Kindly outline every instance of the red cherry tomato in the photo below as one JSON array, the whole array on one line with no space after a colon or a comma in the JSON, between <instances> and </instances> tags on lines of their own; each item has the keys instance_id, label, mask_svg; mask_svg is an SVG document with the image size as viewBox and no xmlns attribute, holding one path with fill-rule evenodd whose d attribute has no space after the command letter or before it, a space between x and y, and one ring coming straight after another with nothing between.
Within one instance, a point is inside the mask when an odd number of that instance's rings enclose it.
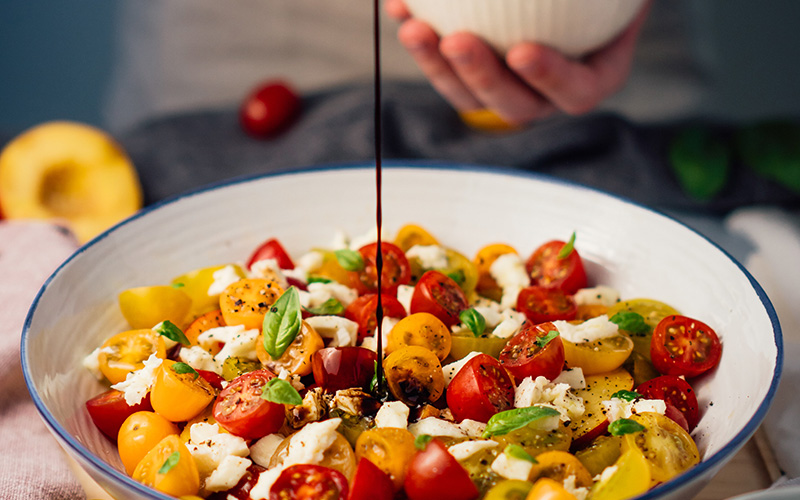
<instances>
[{"instance_id":1,"label":"red cherry tomato","mask_svg":"<svg viewBox=\"0 0 800 500\"><path fill-rule=\"evenodd\" d=\"M559 258L559 254L566 243L562 241L555 240L544 244L534 251L525 264L533 285L556 287L569 294L574 294L578 289L587 287L587 279L582 261L576 249L573 249L565 258Z\"/></svg>"},{"instance_id":2,"label":"red cherry tomato","mask_svg":"<svg viewBox=\"0 0 800 500\"><path fill-rule=\"evenodd\" d=\"M319 465L301 464L288 467L282 472L270 489L269 500L345 500L348 495L348 482L344 475L339 471Z\"/></svg>"},{"instance_id":3,"label":"red cherry tomato","mask_svg":"<svg viewBox=\"0 0 800 500\"><path fill-rule=\"evenodd\" d=\"M349 304L345 310L344 317L358 323L358 342L361 343L365 337L373 337L377 326L377 320L376 316L378 300L378 294L367 294L359 297ZM381 294L381 303L383 310L383 317L387 317L400 319L406 317L406 312L402 304L394 297L390 295Z\"/></svg>"},{"instance_id":4,"label":"red cherry tomato","mask_svg":"<svg viewBox=\"0 0 800 500\"><path fill-rule=\"evenodd\" d=\"M266 369L262 369L243 374L232 381L218 396L213 408L213 415L217 423L232 434L249 439L256 439L278 431L284 423L285 414L283 405L264 400L261 396L264 388L268 381L274 377L273 373Z\"/></svg>"},{"instance_id":5,"label":"red cherry tomato","mask_svg":"<svg viewBox=\"0 0 800 500\"><path fill-rule=\"evenodd\" d=\"M411 275L410 265L403 251L393 243L381 242L382 263L383 267L381 277L381 293L397 297L397 286L409 284ZM364 268L357 272L350 272L351 287L356 289L361 296L370 293L377 293L377 261L378 247L377 242L363 246L359 250L364 262Z\"/></svg>"},{"instance_id":6,"label":"red cherry tomato","mask_svg":"<svg viewBox=\"0 0 800 500\"><path fill-rule=\"evenodd\" d=\"M334 392L338 390L357 387L367 389L375 373L376 353L366 348L350 346L338 347L324 348L314 353L312 357L312 367L315 383L328 392Z\"/></svg>"},{"instance_id":7,"label":"red cherry tomato","mask_svg":"<svg viewBox=\"0 0 800 500\"><path fill-rule=\"evenodd\" d=\"M446 275L436 270L430 270L423 274L415 286L410 306L410 313L426 312L435 316L449 327L460 323L459 314L469 307L465 294L455 281Z\"/></svg>"},{"instance_id":8,"label":"red cherry tomato","mask_svg":"<svg viewBox=\"0 0 800 500\"><path fill-rule=\"evenodd\" d=\"M568 295L558 288L537 286L529 286L520 291L517 302L517 310L523 313L530 322L536 324L552 321L561 320L569 321L577 318L577 305L572 296Z\"/></svg>"},{"instance_id":9,"label":"red cherry tomato","mask_svg":"<svg viewBox=\"0 0 800 500\"><path fill-rule=\"evenodd\" d=\"M683 379L672 375L664 375L650 380L640 385L635 391L641 394L648 399L661 399L678 409L683 415L690 431L694 429L699 421L699 407L697 399L693 389L690 384Z\"/></svg>"},{"instance_id":10,"label":"red cherry tomato","mask_svg":"<svg viewBox=\"0 0 800 500\"><path fill-rule=\"evenodd\" d=\"M348 500L392 500L394 496L393 482L388 475L366 458L361 458L359 461L351 483Z\"/></svg>"},{"instance_id":11,"label":"red cherry tomato","mask_svg":"<svg viewBox=\"0 0 800 500\"><path fill-rule=\"evenodd\" d=\"M260 474L267 469L253 463L247 469L245 473L236 485L232 488L228 490L213 493L207 497L207 500L230 500L232 496L237 500L250 500L250 492L257 482Z\"/></svg>"},{"instance_id":12,"label":"red cherry tomato","mask_svg":"<svg viewBox=\"0 0 800 500\"><path fill-rule=\"evenodd\" d=\"M267 137L283 130L290 124L297 115L300 109L300 100L297 93L285 82L279 81L272 81L258 87L251 92L243 102L239 113L240 123L244 130L252 136L259 138Z\"/></svg>"},{"instance_id":13,"label":"red cherry tomato","mask_svg":"<svg viewBox=\"0 0 800 500\"><path fill-rule=\"evenodd\" d=\"M521 331L512 337L501 352L498 358L501 364L513 375L515 379L520 381L527 377L545 376L549 381L555 379L562 371L565 360L564 348L560 337L556 337L542 346L538 343L552 331L556 330L552 323L545 323L537 325L526 323Z\"/></svg>"},{"instance_id":14,"label":"red cherry tomato","mask_svg":"<svg viewBox=\"0 0 800 500\"><path fill-rule=\"evenodd\" d=\"M88 412L94 423L102 433L114 441L116 441L119 430L125 420L132 414L141 411L152 411L148 393L139 404L129 406L125 400L123 392L114 389L110 389L90 399L85 403Z\"/></svg>"},{"instance_id":15,"label":"red cherry tomato","mask_svg":"<svg viewBox=\"0 0 800 500\"><path fill-rule=\"evenodd\" d=\"M212 371L202 370L197 370L200 376L204 379L215 389L219 391L223 390L223 383L225 379L220 375Z\"/></svg>"},{"instance_id":16,"label":"red cherry tomato","mask_svg":"<svg viewBox=\"0 0 800 500\"><path fill-rule=\"evenodd\" d=\"M721 345L718 337L712 328L697 320L685 316L673 315L664 318L655 327L651 342L651 357L653 365L660 373L667 375L685 376L689 378L698 376L716 366L721 356Z\"/></svg>"},{"instance_id":17,"label":"red cherry tomato","mask_svg":"<svg viewBox=\"0 0 800 500\"><path fill-rule=\"evenodd\" d=\"M686 418L683 413L673 405L668 402L665 402L666 406L664 415L672 420L683 428L686 432L690 432L689 425Z\"/></svg>"},{"instance_id":18,"label":"red cherry tomato","mask_svg":"<svg viewBox=\"0 0 800 500\"><path fill-rule=\"evenodd\" d=\"M486 354L480 354L467 362L457 373L447 388L446 396L447 404L457 422L468 419L486 422L496 413L513 408L515 392L513 382L506 371L495 358Z\"/></svg>"},{"instance_id":19,"label":"red cherry tomato","mask_svg":"<svg viewBox=\"0 0 800 500\"><path fill-rule=\"evenodd\" d=\"M436 499L459 500L471 500L479 497L479 491L470 478L469 474L447 450L443 443L437 439L432 439L423 450L417 451L409 464L404 483L404 488L409 500L425 500Z\"/></svg>"},{"instance_id":20,"label":"red cherry tomato","mask_svg":"<svg viewBox=\"0 0 800 500\"><path fill-rule=\"evenodd\" d=\"M278 240L273 238L266 241L259 246L253 253L248 260L246 268L251 269L253 264L260 260L272 259L276 260L280 269L294 269L295 267L290 257Z\"/></svg>"}]
</instances>

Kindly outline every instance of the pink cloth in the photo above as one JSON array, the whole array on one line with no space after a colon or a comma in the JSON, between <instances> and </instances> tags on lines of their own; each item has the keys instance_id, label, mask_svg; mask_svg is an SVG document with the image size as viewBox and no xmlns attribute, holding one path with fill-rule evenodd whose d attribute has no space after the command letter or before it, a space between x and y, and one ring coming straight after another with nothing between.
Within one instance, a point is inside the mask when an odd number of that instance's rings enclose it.
<instances>
[{"instance_id":1,"label":"pink cloth","mask_svg":"<svg viewBox=\"0 0 800 500\"><path fill-rule=\"evenodd\" d=\"M0 221L0 440L3 459L0 468L0 495L3 499L48 500L85 498L83 491L68 467L62 451L46 428L33 404L24 382L20 362L20 337L27 312L39 289L47 278L79 245L64 229L45 223Z\"/></svg>"}]
</instances>

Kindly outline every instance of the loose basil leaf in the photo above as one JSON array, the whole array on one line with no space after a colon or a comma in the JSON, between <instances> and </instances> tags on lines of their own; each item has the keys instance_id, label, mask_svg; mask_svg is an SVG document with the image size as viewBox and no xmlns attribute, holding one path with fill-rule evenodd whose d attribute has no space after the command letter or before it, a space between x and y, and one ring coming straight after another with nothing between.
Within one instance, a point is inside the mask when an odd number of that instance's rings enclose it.
<instances>
[{"instance_id":1,"label":"loose basil leaf","mask_svg":"<svg viewBox=\"0 0 800 500\"><path fill-rule=\"evenodd\" d=\"M309 312L314 315L326 316L327 315L340 315L344 313L345 309L341 302L334 298L330 298L324 303L319 306L305 309Z\"/></svg>"},{"instance_id":2,"label":"loose basil leaf","mask_svg":"<svg viewBox=\"0 0 800 500\"><path fill-rule=\"evenodd\" d=\"M547 335L543 337L539 337L535 340L535 344L540 348L544 348L547 344L557 337L559 336L559 332L555 330L550 330Z\"/></svg>"},{"instance_id":3,"label":"loose basil leaf","mask_svg":"<svg viewBox=\"0 0 800 500\"><path fill-rule=\"evenodd\" d=\"M536 464L539 462L519 445L517 444L510 444L504 449L504 453L509 456L518 459L527 461Z\"/></svg>"},{"instance_id":4,"label":"loose basil leaf","mask_svg":"<svg viewBox=\"0 0 800 500\"><path fill-rule=\"evenodd\" d=\"M415 438L414 445L419 450L424 450L427 446L429 442L433 439L433 436L425 434L421 434Z\"/></svg>"},{"instance_id":5,"label":"loose basil leaf","mask_svg":"<svg viewBox=\"0 0 800 500\"><path fill-rule=\"evenodd\" d=\"M269 380L269 382L263 387L261 398L268 401L279 404L298 405L302 404L303 401L297 390L287 381L276 377Z\"/></svg>"},{"instance_id":6,"label":"loose basil leaf","mask_svg":"<svg viewBox=\"0 0 800 500\"><path fill-rule=\"evenodd\" d=\"M181 282L178 282L171 284L171 287L175 289L179 289L185 287L185 284Z\"/></svg>"},{"instance_id":7,"label":"loose basil leaf","mask_svg":"<svg viewBox=\"0 0 800 500\"><path fill-rule=\"evenodd\" d=\"M171 367L174 372L178 374L193 374L195 380L198 378L199 374L194 368L187 364L182 362L177 362L173 364L172 363Z\"/></svg>"},{"instance_id":8,"label":"loose basil leaf","mask_svg":"<svg viewBox=\"0 0 800 500\"><path fill-rule=\"evenodd\" d=\"M327 278L323 276L315 275L309 275L307 280L307 284L316 283L332 283L334 280Z\"/></svg>"},{"instance_id":9,"label":"loose basil leaf","mask_svg":"<svg viewBox=\"0 0 800 500\"><path fill-rule=\"evenodd\" d=\"M181 329L166 319L152 328L154 332L182 345L189 346L190 342Z\"/></svg>"},{"instance_id":10,"label":"loose basil leaf","mask_svg":"<svg viewBox=\"0 0 800 500\"><path fill-rule=\"evenodd\" d=\"M474 308L470 308L462 311L459 315L459 319L471 330L475 337L481 336L485 330L486 326L486 322L484 316Z\"/></svg>"},{"instance_id":11,"label":"loose basil leaf","mask_svg":"<svg viewBox=\"0 0 800 500\"><path fill-rule=\"evenodd\" d=\"M464 284L466 277L464 271L460 269L453 271L446 274L449 278L451 278L454 282L460 286Z\"/></svg>"},{"instance_id":12,"label":"loose basil leaf","mask_svg":"<svg viewBox=\"0 0 800 500\"><path fill-rule=\"evenodd\" d=\"M624 400L630 402L643 397L643 395L637 392L633 391L624 390L620 390L612 394L611 398L616 398Z\"/></svg>"},{"instance_id":13,"label":"loose basil leaf","mask_svg":"<svg viewBox=\"0 0 800 500\"><path fill-rule=\"evenodd\" d=\"M263 320L263 346L273 360L280 358L288 347L295 339L300 329L302 322L302 314L297 289L291 285L270 308Z\"/></svg>"},{"instance_id":14,"label":"loose basil leaf","mask_svg":"<svg viewBox=\"0 0 800 500\"><path fill-rule=\"evenodd\" d=\"M793 122L772 121L757 124L743 129L737 134L736 141L737 149L744 164L760 175L780 184L796 193L800 193L800 126Z\"/></svg>"},{"instance_id":15,"label":"loose basil leaf","mask_svg":"<svg viewBox=\"0 0 800 500\"><path fill-rule=\"evenodd\" d=\"M566 259L572 253L574 249L574 245L576 237L576 232L573 232L568 242L562 247L557 256L558 259Z\"/></svg>"},{"instance_id":16,"label":"loose basil leaf","mask_svg":"<svg viewBox=\"0 0 800 500\"><path fill-rule=\"evenodd\" d=\"M641 315L635 312L629 311L621 311L611 316L610 321L618 325L619 328L636 335L645 335L650 332L650 327Z\"/></svg>"},{"instance_id":17,"label":"loose basil leaf","mask_svg":"<svg viewBox=\"0 0 800 500\"><path fill-rule=\"evenodd\" d=\"M159 474L166 474L178 464L180 459L180 451L175 451L167 458L158 471Z\"/></svg>"},{"instance_id":18,"label":"loose basil leaf","mask_svg":"<svg viewBox=\"0 0 800 500\"><path fill-rule=\"evenodd\" d=\"M534 406L530 407L513 409L501 412L494 415L490 418L482 435L483 439L498 435L503 435L526 426L530 423L543 418L561 415L557 410L547 407Z\"/></svg>"},{"instance_id":19,"label":"loose basil leaf","mask_svg":"<svg viewBox=\"0 0 800 500\"><path fill-rule=\"evenodd\" d=\"M364 263L362 255L358 251L347 249L341 249L334 252L338 262L341 267L348 271L361 271L364 267Z\"/></svg>"},{"instance_id":20,"label":"loose basil leaf","mask_svg":"<svg viewBox=\"0 0 800 500\"><path fill-rule=\"evenodd\" d=\"M633 420L622 418L610 423L608 429L609 433L614 436L618 436L644 431L645 427L641 424Z\"/></svg>"},{"instance_id":21,"label":"loose basil leaf","mask_svg":"<svg viewBox=\"0 0 800 500\"><path fill-rule=\"evenodd\" d=\"M726 144L707 128L703 127L690 127L679 132L671 144L669 154L672 169L684 192L689 196L697 200L704 201L711 200L726 186L730 173L731 153Z\"/></svg>"}]
</instances>

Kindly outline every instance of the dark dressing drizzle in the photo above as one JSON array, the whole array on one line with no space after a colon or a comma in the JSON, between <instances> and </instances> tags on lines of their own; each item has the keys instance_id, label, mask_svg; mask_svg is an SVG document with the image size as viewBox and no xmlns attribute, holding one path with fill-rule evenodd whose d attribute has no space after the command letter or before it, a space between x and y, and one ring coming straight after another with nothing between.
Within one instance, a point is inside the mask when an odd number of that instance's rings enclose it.
<instances>
[{"instance_id":1,"label":"dark dressing drizzle","mask_svg":"<svg viewBox=\"0 0 800 500\"><path fill-rule=\"evenodd\" d=\"M386 394L383 384L384 379L383 372L383 358L382 323L383 318L382 295L382 272L383 264L381 235L382 223L382 156L381 145L382 141L381 88L380 32L379 0L373 0L373 27L374 49L374 138L376 193L376 216L378 249L376 257L377 285L377 307L376 311L377 329L377 353L379 361L376 367L377 395L381 396Z\"/></svg>"}]
</instances>

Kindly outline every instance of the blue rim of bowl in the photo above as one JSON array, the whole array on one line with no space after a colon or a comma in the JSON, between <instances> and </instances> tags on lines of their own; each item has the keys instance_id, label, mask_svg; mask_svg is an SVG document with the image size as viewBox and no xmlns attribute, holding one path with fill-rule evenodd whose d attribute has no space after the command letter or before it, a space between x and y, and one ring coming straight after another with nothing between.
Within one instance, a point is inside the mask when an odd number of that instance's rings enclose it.
<instances>
[{"instance_id":1,"label":"blue rim of bowl","mask_svg":"<svg viewBox=\"0 0 800 500\"><path fill-rule=\"evenodd\" d=\"M431 160L383 160L383 167L390 169L451 170L465 172L477 172L518 177L592 191L657 214L681 225L705 240L731 260L747 278L762 303L772 324L776 351L775 366L772 381L766 396L744 428L718 451L675 479L662 484L637 497L637 500L653 499L696 481L707 471L722 464L744 445L762 422L774 398L780 379L783 363L783 342L781 329L775 310L763 289L742 264L716 243L698 231L678 220L658 210L630 200L624 197L572 181L553 177L542 173L500 166L468 164ZM118 482L144 496L157 500L169 500L173 498L135 481L94 454L69 434L50 413L34 387L27 361L27 341L31 323L41 296L61 270L89 248L101 241L118 228L163 206L225 187L267 178L326 171L375 169L374 163L357 163L347 162L286 169L260 174L240 176L212 184L153 203L95 237L77 250L52 273L39 290L27 314L21 338L20 356L26 386L41 417L62 443L83 459L83 464L89 465L109 480Z\"/></svg>"}]
</instances>

